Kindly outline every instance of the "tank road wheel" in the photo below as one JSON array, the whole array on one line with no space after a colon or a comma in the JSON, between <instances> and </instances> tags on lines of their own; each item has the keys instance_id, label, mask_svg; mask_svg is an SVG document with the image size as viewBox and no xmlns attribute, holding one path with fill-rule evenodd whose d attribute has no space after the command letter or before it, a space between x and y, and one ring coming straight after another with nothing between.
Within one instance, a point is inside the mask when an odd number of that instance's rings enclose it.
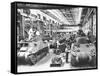
<instances>
[{"instance_id":1,"label":"tank road wheel","mask_svg":"<svg viewBox=\"0 0 100 76\"><path fill-rule=\"evenodd\" d=\"M90 63L90 66L96 66L96 57L93 57Z\"/></svg>"},{"instance_id":2,"label":"tank road wheel","mask_svg":"<svg viewBox=\"0 0 100 76\"><path fill-rule=\"evenodd\" d=\"M73 66L77 66L77 64L76 57L72 56L71 57L71 65Z\"/></svg>"},{"instance_id":3,"label":"tank road wheel","mask_svg":"<svg viewBox=\"0 0 100 76\"><path fill-rule=\"evenodd\" d=\"M35 65L37 61L37 59L35 55L30 55L29 58L33 66L34 65Z\"/></svg>"}]
</instances>

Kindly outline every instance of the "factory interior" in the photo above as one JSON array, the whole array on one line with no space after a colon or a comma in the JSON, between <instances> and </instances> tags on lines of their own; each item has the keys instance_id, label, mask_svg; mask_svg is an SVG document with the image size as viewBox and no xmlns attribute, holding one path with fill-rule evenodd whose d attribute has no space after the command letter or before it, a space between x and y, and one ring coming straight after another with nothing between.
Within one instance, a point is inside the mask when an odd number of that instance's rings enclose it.
<instances>
[{"instance_id":1,"label":"factory interior","mask_svg":"<svg viewBox=\"0 0 100 76\"><path fill-rule=\"evenodd\" d=\"M44 5L35 5L29 4L31 5L19 5L20 8L17 9L17 27L16 25L17 31L17 62L18 72L25 72L40 71L59 70L66 70L77 69L92 68L96 67L96 46L96 21L97 13L96 8L90 7L83 7L79 6L79 7L68 6L64 7L60 6ZM27 7L29 8L25 8L25 6Z\"/></svg>"}]
</instances>

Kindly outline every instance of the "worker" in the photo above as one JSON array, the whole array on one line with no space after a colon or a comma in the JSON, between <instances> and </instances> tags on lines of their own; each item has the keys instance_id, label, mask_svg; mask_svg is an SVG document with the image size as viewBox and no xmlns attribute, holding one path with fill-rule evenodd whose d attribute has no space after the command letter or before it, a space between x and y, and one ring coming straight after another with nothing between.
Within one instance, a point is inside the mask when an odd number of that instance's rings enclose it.
<instances>
[{"instance_id":1,"label":"worker","mask_svg":"<svg viewBox=\"0 0 100 76\"><path fill-rule=\"evenodd\" d=\"M94 43L96 41L95 37L92 33L90 30L90 33L89 31L87 35L91 43Z\"/></svg>"},{"instance_id":2,"label":"worker","mask_svg":"<svg viewBox=\"0 0 100 76\"><path fill-rule=\"evenodd\" d=\"M70 46L66 45L66 50L65 48L66 56L66 63L70 62L69 61L69 56L70 50Z\"/></svg>"},{"instance_id":3,"label":"worker","mask_svg":"<svg viewBox=\"0 0 100 76\"><path fill-rule=\"evenodd\" d=\"M34 34L35 31L33 27L31 27L28 33L29 35L28 40L31 40L33 38Z\"/></svg>"},{"instance_id":4,"label":"worker","mask_svg":"<svg viewBox=\"0 0 100 76\"><path fill-rule=\"evenodd\" d=\"M28 31L29 36L28 40L31 40L38 37L35 36L40 36L40 32L38 31L36 27L32 27L29 31L29 33Z\"/></svg>"}]
</instances>

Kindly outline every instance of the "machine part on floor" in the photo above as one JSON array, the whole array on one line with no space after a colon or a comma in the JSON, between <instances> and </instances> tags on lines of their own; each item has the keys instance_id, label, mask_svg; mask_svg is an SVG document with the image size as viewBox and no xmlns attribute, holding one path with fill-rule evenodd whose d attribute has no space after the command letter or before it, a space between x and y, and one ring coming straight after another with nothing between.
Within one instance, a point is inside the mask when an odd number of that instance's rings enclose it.
<instances>
[{"instance_id":1,"label":"machine part on floor","mask_svg":"<svg viewBox=\"0 0 100 76\"><path fill-rule=\"evenodd\" d=\"M63 61L62 61L61 57L57 57L59 56L55 57L51 60L52 62L50 65L50 67L60 67L64 65Z\"/></svg>"}]
</instances>

